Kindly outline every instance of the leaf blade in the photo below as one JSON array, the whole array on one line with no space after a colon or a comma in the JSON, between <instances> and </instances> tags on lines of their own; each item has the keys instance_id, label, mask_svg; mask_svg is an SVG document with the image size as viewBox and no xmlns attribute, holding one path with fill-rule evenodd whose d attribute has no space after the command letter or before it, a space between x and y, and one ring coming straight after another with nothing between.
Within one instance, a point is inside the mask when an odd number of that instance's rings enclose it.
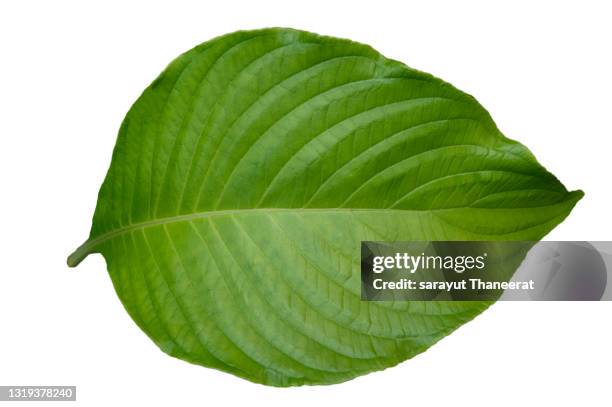
<instances>
[{"instance_id":1,"label":"leaf blade","mask_svg":"<svg viewBox=\"0 0 612 407\"><path fill-rule=\"evenodd\" d=\"M188 361L223 370L252 381L279 386L335 383L394 365L422 351L488 307L488 302L429 302L391 303L361 302L359 290L359 242L363 240L538 240L564 219L583 193L569 191L539 164L526 148L502 135L484 108L468 95L438 79L381 56L369 46L289 29L267 29L234 33L206 42L176 59L131 107L121 128L111 164L99 196L89 240L68 257L68 264L75 267L89 252L101 252L118 295L135 321L164 352Z\"/></svg>"}]
</instances>

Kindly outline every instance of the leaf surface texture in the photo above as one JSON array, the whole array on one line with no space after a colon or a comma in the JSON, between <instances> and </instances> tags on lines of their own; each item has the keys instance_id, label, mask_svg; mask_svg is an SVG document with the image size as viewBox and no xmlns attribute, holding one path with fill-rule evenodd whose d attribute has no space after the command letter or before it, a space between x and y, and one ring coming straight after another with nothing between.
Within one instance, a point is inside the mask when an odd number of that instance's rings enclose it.
<instances>
[{"instance_id":1,"label":"leaf surface texture","mask_svg":"<svg viewBox=\"0 0 612 407\"><path fill-rule=\"evenodd\" d=\"M367 45L285 28L236 32L202 44L175 59L134 103L122 124L106 179L101 187L89 240L69 257L69 265L77 265L89 252L103 253L117 294L132 318L164 352L184 360L229 372L255 382L278 386L336 383L399 363L419 353L484 310L489 302L365 302L360 299L360 242L364 240L401 241L426 240L538 240L563 220L583 193L569 191L536 161L524 146L503 136L485 109L475 99L439 79L386 58Z\"/></svg>"}]
</instances>

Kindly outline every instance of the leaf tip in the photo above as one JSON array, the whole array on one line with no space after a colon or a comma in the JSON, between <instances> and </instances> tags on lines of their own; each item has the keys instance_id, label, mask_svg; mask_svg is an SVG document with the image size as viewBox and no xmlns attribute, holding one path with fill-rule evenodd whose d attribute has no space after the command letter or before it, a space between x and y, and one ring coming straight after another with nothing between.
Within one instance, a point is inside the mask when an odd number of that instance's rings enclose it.
<instances>
[{"instance_id":1,"label":"leaf tip","mask_svg":"<svg viewBox=\"0 0 612 407\"><path fill-rule=\"evenodd\" d=\"M585 195L584 191L580 190L574 190L576 191L571 191L569 194L569 199L575 204L582 199Z\"/></svg>"}]
</instances>

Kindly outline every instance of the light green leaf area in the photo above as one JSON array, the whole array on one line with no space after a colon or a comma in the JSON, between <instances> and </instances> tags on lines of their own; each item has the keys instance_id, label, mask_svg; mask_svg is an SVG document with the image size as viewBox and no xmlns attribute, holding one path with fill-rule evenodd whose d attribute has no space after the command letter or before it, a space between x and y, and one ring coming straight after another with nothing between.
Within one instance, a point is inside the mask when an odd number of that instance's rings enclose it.
<instances>
[{"instance_id":1,"label":"light green leaf area","mask_svg":"<svg viewBox=\"0 0 612 407\"><path fill-rule=\"evenodd\" d=\"M187 361L231 373L255 382L277 386L337 383L400 363L424 350L487 308L487 302L368 302L360 300L360 242L364 240L397 241L426 240L538 240L563 220L583 194L569 191L520 144L502 135L485 109L471 97L439 79L386 58L366 45L287 28L236 32L202 44L175 59L134 103L122 124L106 179L101 187L89 240L68 258L73 267L90 253L102 253L118 296L135 322L164 352Z\"/></svg>"}]
</instances>

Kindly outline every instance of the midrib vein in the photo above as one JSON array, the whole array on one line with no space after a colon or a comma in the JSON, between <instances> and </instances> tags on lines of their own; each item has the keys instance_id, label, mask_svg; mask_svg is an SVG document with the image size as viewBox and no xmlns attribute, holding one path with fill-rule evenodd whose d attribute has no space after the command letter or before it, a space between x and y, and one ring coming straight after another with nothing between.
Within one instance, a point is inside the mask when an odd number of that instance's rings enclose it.
<instances>
[{"instance_id":1,"label":"midrib vein","mask_svg":"<svg viewBox=\"0 0 612 407\"><path fill-rule=\"evenodd\" d=\"M296 214L307 213L373 213L377 212L390 213L422 213L426 212L433 213L437 213L456 210L462 208L470 208L471 205L457 207L422 209L373 208L351 208L347 207L333 208L251 208L205 211L188 214L165 217L127 225L111 231L102 234L94 238L90 238L81 245L68 257L67 262L69 267L75 267L89 254L93 252L96 247L108 240L134 230L172 223L186 222L199 219L220 216L263 213L268 215L274 213L292 213ZM553 204L542 205L552 207L567 203L567 201L574 201L574 203L583 196L582 191L567 192L563 199ZM520 210L526 208L518 207L510 208L500 207L498 208L486 208L490 210ZM529 207L534 208L539 206Z\"/></svg>"},{"instance_id":2,"label":"midrib vein","mask_svg":"<svg viewBox=\"0 0 612 407\"><path fill-rule=\"evenodd\" d=\"M220 216L236 215L254 213L263 213L267 214L274 213L343 213L368 212L418 212L414 210L397 209L377 208L247 208L243 209L213 210L153 219L124 226L89 239L76 249L67 259L68 266L75 267L89 254L99 245L113 238L132 231L166 224L184 222L211 217Z\"/></svg>"}]
</instances>

